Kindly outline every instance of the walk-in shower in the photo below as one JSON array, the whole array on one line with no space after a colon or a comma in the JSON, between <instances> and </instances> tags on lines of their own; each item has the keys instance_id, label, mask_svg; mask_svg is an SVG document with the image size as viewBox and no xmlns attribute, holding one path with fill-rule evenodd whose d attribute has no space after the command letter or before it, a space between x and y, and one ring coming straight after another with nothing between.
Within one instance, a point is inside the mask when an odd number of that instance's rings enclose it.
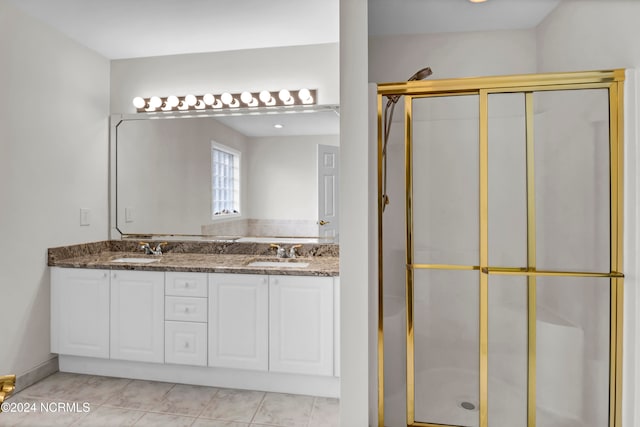
<instances>
[{"instance_id":1,"label":"walk-in shower","mask_svg":"<svg viewBox=\"0 0 640 427\"><path fill-rule=\"evenodd\" d=\"M379 340L379 426L568 427L620 427L622 346L622 89L625 70L416 81L378 84ZM404 114L393 122L386 117L385 105L403 104Z\"/></svg>"}]
</instances>

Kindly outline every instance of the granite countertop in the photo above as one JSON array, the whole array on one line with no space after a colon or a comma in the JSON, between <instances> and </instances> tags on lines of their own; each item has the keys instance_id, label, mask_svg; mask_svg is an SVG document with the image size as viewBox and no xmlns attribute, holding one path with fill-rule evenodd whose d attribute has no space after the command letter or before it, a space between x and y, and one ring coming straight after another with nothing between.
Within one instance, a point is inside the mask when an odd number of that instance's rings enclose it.
<instances>
[{"instance_id":1,"label":"granite countertop","mask_svg":"<svg viewBox=\"0 0 640 427\"><path fill-rule=\"evenodd\" d=\"M261 253L256 254L226 253L166 253L160 256L145 255L140 252L116 250L108 245L103 245L93 250L70 251L66 256L61 256L55 250L49 250L49 266L59 267L122 270L165 271L258 274L286 275L325 276L339 276L339 256L309 256L303 252L303 256L292 259L278 259L274 255ZM296 265L295 267L257 267L247 265L257 261L276 262L289 265ZM128 262L112 262L120 258L132 258L155 259L159 260L150 263ZM309 263L304 267L298 265L302 263Z\"/></svg>"}]
</instances>

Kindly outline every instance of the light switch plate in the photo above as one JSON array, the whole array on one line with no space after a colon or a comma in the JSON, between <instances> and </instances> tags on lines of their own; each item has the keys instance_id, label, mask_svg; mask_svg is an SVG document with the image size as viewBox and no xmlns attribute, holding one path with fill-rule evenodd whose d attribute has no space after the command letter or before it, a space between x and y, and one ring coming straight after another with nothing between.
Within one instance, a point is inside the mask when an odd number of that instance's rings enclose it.
<instances>
[{"instance_id":1,"label":"light switch plate","mask_svg":"<svg viewBox=\"0 0 640 427\"><path fill-rule=\"evenodd\" d=\"M83 226L89 226L90 224L90 209L86 208L80 208L80 225Z\"/></svg>"},{"instance_id":2,"label":"light switch plate","mask_svg":"<svg viewBox=\"0 0 640 427\"><path fill-rule=\"evenodd\" d=\"M125 222L130 223L134 221L134 208L132 207L126 207L125 210Z\"/></svg>"}]
</instances>

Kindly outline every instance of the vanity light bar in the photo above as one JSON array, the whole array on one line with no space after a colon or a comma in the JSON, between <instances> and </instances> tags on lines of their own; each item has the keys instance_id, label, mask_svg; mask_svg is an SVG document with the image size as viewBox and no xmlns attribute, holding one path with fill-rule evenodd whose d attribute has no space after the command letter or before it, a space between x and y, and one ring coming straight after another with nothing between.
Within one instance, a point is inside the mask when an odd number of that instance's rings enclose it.
<instances>
[{"instance_id":1,"label":"vanity light bar","mask_svg":"<svg viewBox=\"0 0 640 427\"><path fill-rule=\"evenodd\" d=\"M317 89L304 89L288 91L290 90L252 92L232 93L227 92L214 95L209 93L197 96L191 94L180 97L172 95L165 97L153 96L148 98L134 97L133 104L138 112L154 112L200 110L208 110L261 107L282 106L316 105Z\"/></svg>"}]
</instances>

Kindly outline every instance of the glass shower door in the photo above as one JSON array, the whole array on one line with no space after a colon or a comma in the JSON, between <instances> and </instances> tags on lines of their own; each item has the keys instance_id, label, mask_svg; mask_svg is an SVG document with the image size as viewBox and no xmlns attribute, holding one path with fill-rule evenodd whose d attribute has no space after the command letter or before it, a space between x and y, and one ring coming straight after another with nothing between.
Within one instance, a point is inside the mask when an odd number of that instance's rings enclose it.
<instances>
[{"instance_id":1,"label":"glass shower door","mask_svg":"<svg viewBox=\"0 0 640 427\"><path fill-rule=\"evenodd\" d=\"M621 346L622 260L621 252L622 162L619 113L621 87L614 81L547 81L547 76L525 82L516 75L518 84L496 78L479 79L476 90L465 81L457 91L454 81L444 81L442 90L426 85L416 94L405 92L406 322L407 426L476 427L619 427Z\"/></svg>"},{"instance_id":2,"label":"glass shower door","mask_svg":"<svg viewBox=\"0 0 640 427\"><path fill-rule=\"evenodd\" d=\"M478 426L479 390L479 284L478 267L480 263L478 218L479 212L479 194L478 95L467 95L452 97L431 97L414 99L411 108L411 162L409 166L413 185L407 196L412 206L412 228L407 236L410 247L407 274L413 321L409 328L407 369L413 371L414 386L408 390L415 393L413 397L415 422L472 426Z\"/></svg>"}]
</instances>

